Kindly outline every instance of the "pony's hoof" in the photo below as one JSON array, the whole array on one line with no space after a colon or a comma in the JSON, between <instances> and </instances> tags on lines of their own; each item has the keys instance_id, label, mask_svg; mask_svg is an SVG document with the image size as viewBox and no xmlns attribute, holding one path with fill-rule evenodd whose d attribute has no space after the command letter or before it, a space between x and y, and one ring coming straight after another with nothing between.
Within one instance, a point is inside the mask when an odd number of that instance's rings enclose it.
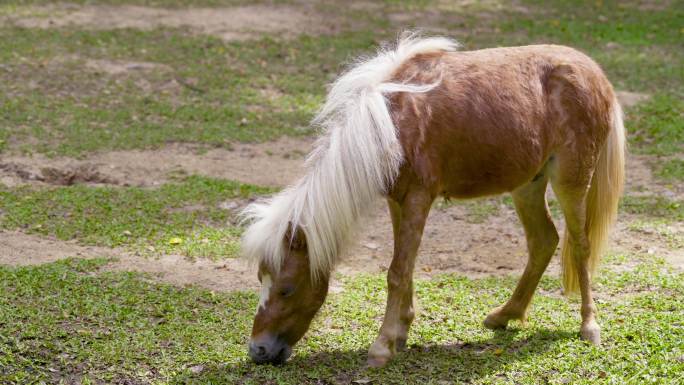
<instances>
[{"instance_id":1,"label":"pony's hoof","mask_svg":"<svg viewBox=\"0 0 684 385\"><path fill-rule=\"evenodd\" d=\"M394 352L386 345L389 345L385 342L384 338L380 337L371 346L369 350L367 362L370 367L381 367L385 366L394 355Z\"/></svg>"},{"instance_id":2,"label":"pony's hoof","mask_svg":"<svg viewBox=\"0 0 684 385\"><path fill-rule=\"evenodd\" d=\"M492 330L503 329L507 327L508 322L508 318L501 316L498 311L494 311L487 316L483 322L483 325L487 328Z\"/></svg>"},{"instance_id":3,"label":"pony's hoof","mask_svg":"<svg viewBox=\"0 0 684 385\"><path fill-rule=\"evenodd\" d=\"M587 341L596 346L598 346L601 344L600 329L596 323L593 323L582 327L580 331L580 335L581 339Z\"/></svg>"},{"instance_id":4,"label":"pony's hoof","mask_svg":"<svg viewBox=\"0 0 684 385\"><path fill-rule=\"evenodd\" d=\"M375 368L379 368L383 367L389 362L389 358L387 357L372 357L368 356L367 363L369 367Z\"/></svg>"}]
</instances>

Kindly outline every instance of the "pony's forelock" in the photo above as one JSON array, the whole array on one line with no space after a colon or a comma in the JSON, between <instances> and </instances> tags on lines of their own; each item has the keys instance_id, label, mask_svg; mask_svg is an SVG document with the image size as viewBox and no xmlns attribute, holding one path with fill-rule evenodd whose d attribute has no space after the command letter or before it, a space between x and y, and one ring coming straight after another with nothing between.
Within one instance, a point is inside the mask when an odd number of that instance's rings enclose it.
<instances>
[{"instance_id":1,"label":"pony's forelock","mask_svg":"<svg viewBox=\"0 0 684 385\"><path fill-rule=\"evenodd\" d=\"M456 50L459 46L455 41L440 37L422 38L412 33L402 35L395 49L383 48L373 57L358 61L333 83L325 103L312 122L324 131L305 163L307 173L293 185L270 198L250 204L241 214L244 222L249 224L243 236L242 251L245 257L255 262L266 262L276 273L282 264L288 241L284 239L289 227L300 228L305 235L312 278L329 273L337 262L343 248L351 237L359 219L377 198L388 191L396 176L403 160L403 152L387 106L385 94L396 92L427 92L438 84L421 85L386 82L404 62L421 53Z\"/></svg>"}]
</instances>

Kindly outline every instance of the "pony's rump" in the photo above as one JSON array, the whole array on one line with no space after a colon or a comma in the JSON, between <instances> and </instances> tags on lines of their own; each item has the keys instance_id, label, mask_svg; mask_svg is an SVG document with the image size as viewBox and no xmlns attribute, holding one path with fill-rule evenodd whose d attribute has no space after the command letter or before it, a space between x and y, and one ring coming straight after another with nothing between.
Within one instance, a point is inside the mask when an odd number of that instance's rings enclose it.
<instances>
[{"instance_id":1,"label":"pony's rump","mask_svg":"<svg viewBox=\"0 0 684 385\"><path fill-rule=\"evenodd\" d=\"M403 35L394 48L381 49L375 56L360 59L333 83L324 105L312 122L324 131L307 160L305 176L272 198L249 205L241 214L249 224L243 237L242 249L244 257L269 264L276 272L281 265L288 240L284 239L290 227L299 228L305 233L312 277L329 273L337 261L343 247L350 236L358 220L376 198L387 192L397 175L404 159L396 128L388 109L387 94L400 92L421 93L431 90L437 83L423 84L390 81L395 72L410 59L420 54L457 50L458 45L455 41L441 37L419 38L415 35Z\"/></svg>"}]
</instances>

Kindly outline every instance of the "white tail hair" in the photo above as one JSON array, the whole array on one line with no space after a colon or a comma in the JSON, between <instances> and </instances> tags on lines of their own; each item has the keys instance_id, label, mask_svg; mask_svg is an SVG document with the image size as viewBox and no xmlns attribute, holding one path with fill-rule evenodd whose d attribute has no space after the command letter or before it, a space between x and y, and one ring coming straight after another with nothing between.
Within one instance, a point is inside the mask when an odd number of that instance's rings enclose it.
<instances>
[{"instance_id":1,"label":"white tail hair","mask_svg":"<svg viewBox=\"0 0 684 385\"><path fill-rule=\"evenodd\" d=\"M622 194L624 185L625 151L626 143L622 109L616 98L612 106L611 129L600 153L592 179L586 202L586 228L590 246L588 264L591 277L595 274L599 261L607 243L609 234L616 220L619 200ZM566 228L561 254L562 276L564 294L570 295L578 292L580 287L578 269L572 244L569 240L569 235Z\"/></svg>"},{"instance_id":2,"label":"white tail hair","mask_svg":"<svg viewBox=\"0 0 684 385\"><path fill-rule=\"evenodd\" d=\"M413 34L405 34L400 39L395 49L382 49L373 57L360 60L333 83L324 105L312 122L324 131L306 161L307 174L293 185L269 199L249 205L242 213L244 220L250 223L243 236L242 247L243 255L251 260L267 262L276 272L284 260L287 230L300 228L305 234L311 273L314 279L331 271L337 262L344 246L349 240L358 221L374 201L390 189L403 161L403 153L396 130L388 109L385 94L400 92L420 93L429 91L439 83L421 85L386 82L402 64L418 54L443 51L452 51L458 48L458 42L442 37L420 38Z\"/></svg>"}]
</instances>

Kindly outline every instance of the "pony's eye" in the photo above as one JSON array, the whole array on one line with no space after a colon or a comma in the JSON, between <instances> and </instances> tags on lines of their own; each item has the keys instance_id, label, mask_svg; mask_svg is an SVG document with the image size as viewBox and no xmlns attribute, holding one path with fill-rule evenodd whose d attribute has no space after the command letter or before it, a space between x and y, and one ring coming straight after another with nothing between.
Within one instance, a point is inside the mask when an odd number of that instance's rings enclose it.
<instances>
[{"instance_id":1,"label":"pony's eye","mask_svg":"<svg viewBox=\"0 0 684 385\"><path fill-rule=\"evenodd\" d=\"M281 297L288 297L292 295L294 293L295 289L294 287L284 287L286 288L282 288L279 293Z\"/></svg>"}]
</instances>

